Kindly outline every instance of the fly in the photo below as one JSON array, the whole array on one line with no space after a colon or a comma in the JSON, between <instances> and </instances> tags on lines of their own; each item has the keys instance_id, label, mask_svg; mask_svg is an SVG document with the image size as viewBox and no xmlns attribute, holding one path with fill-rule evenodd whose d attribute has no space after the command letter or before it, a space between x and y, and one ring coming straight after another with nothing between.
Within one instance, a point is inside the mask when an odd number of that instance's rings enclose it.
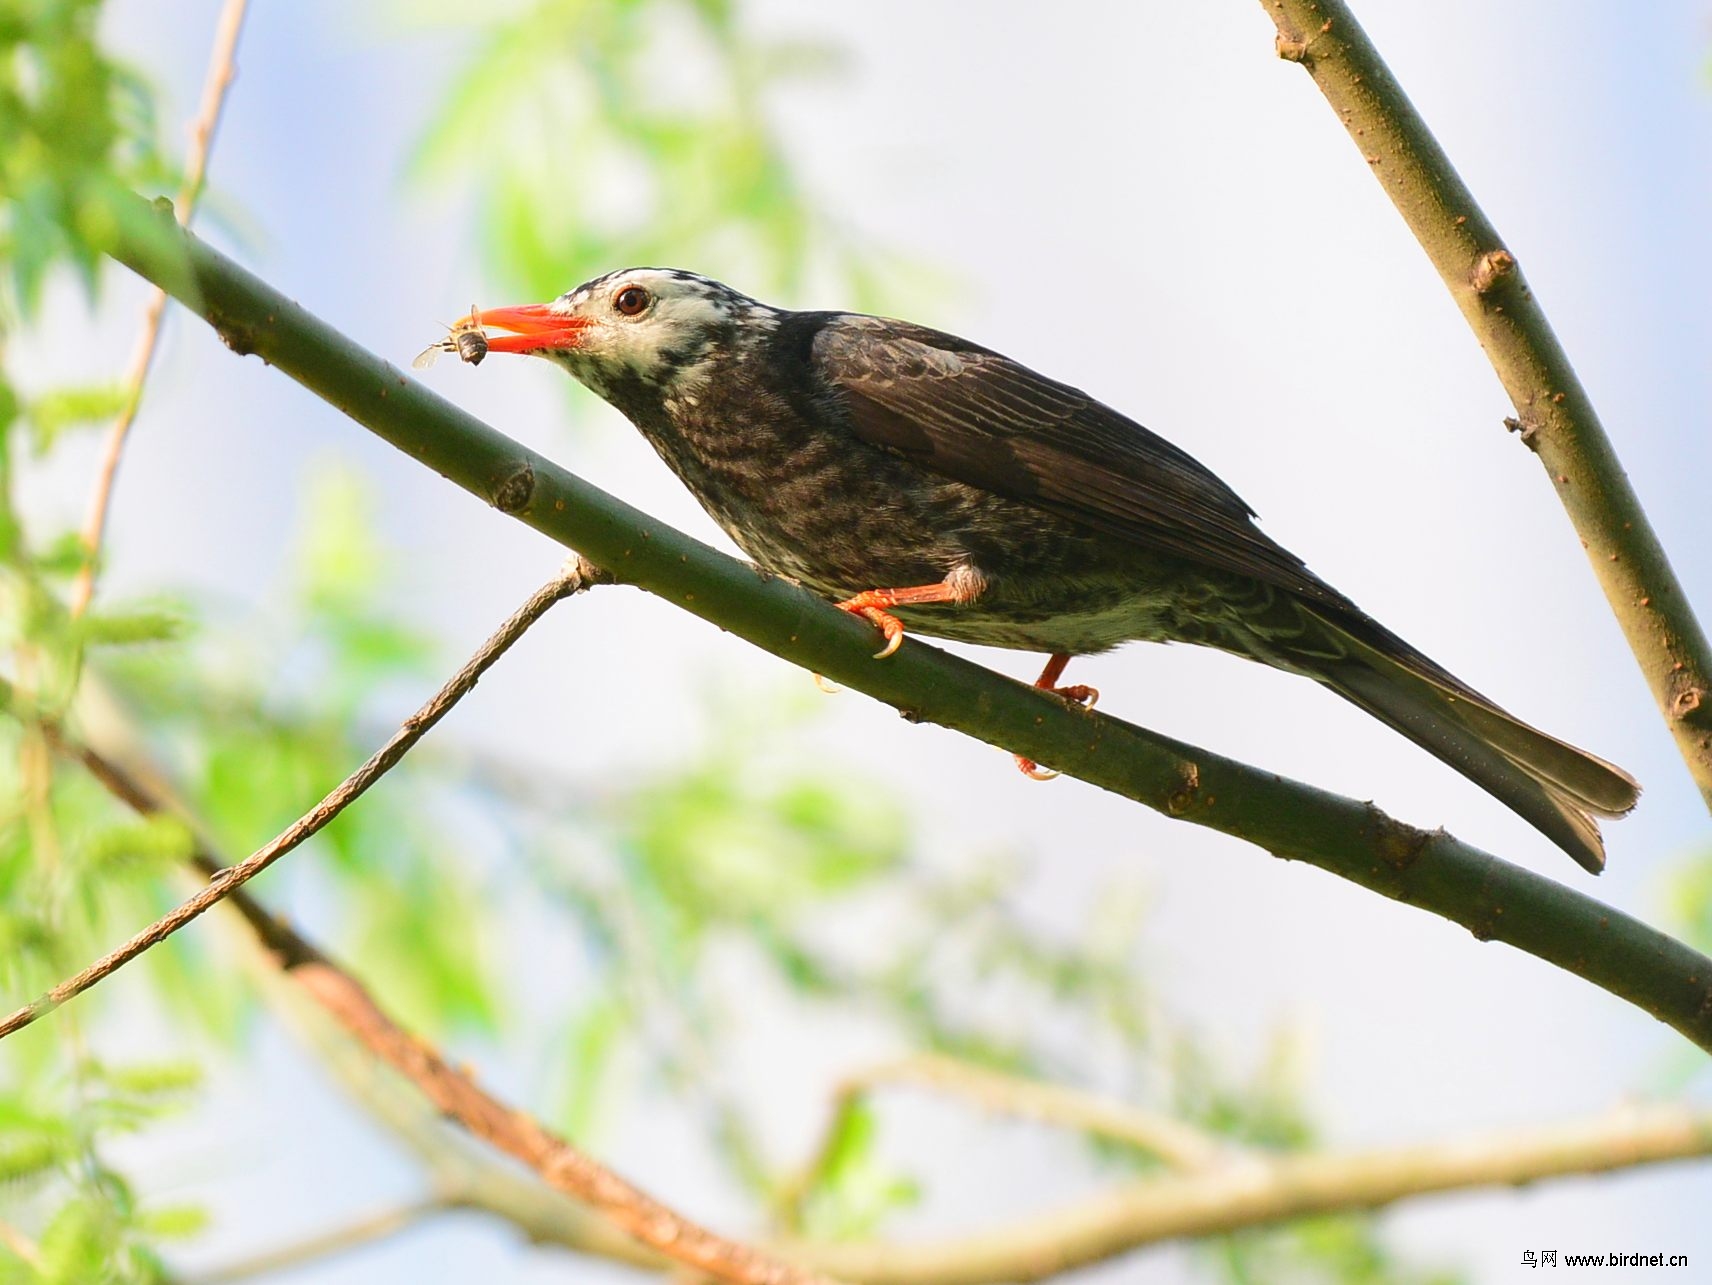
<instances>
[{"instance_id":1,"label":"fly","mask_svg":"<svg viewBox=\"0 0 1712 1285\"><path fill-rule=\"evenodd\" d=\"M446 337L429 346L416 356L412 363L413 369L424 370L432 366L441 352L454 352L467 364L478 365L488 353L488 344L485 331L476 318L478 309L472 305L468 315L453 325Z\"/></svg>"}]
</instances>

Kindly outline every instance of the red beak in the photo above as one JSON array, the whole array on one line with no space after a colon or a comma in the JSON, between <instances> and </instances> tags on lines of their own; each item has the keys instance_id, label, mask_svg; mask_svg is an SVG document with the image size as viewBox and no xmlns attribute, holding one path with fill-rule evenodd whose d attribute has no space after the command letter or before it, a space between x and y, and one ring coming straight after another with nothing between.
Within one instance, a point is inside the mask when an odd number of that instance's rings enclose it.
<instances>
[{"instance_id":1,"label":"red beak","mask_svg":"<svg viewBox=\"0 0 1712 1285\"><path fill-rule=\"evenodd\" d=\"M473 321L484 329L492 328L513 333L488 337L488 351L527 354L553 349L574 349L581 345L583 333L591 323L585 318L552 311L550 305L526 305L473 311L467 321Z\"/></svg>"}]
</instances>

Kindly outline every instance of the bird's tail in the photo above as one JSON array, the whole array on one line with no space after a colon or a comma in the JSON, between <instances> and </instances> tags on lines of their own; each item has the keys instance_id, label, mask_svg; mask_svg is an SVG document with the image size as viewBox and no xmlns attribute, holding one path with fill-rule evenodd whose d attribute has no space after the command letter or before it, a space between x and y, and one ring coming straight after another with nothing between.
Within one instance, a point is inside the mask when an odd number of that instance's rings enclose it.
<instances>
[{"instance_id":1,"label":"bird's tail","mask_svg":"<svg viewBox=\"0 0 1712 1285\"><path fill-rule=\"evenodd\" d=\"M1535 729L1504 711L1366 617L1345 624L1306 608L1329 637L1293 662L1346 699L1398 731L1482 787L1547 836L1589 872L1598 874L1604 866L1604 846L1595 817L1620 817L1635 807L1640 791L1637 782L1619 767Z\"/></svg>"}]
</instances>

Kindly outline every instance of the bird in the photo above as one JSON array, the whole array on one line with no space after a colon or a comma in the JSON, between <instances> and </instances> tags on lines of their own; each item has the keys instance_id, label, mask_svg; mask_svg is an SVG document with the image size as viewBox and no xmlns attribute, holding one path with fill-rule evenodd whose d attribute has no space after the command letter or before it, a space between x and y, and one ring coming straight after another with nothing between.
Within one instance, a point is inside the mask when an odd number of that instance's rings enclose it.
<instances>
[{"instance_id":1,"label":"bird","mask_svg":"<svg viewBox=\"0 0 1712 1285\"><path fill-rule=\"evenodd\" d=\"M1137 640L1204 645L1314 680L1413 741L1497 798L1595 875L1606 859L1596 818L1620 817L1636 805L1640 787L1624 770L1520 721L1376 621L1258 528L1255 513L1226 483L1182 449L1091 396L983 346L925 326L860 313L782 310L689 270L634 267L599 276L544 304L473 310L455 329L480 328L488 351L548 358L626 416L743 552L765 571L789 578L877 627L889 656L909 632L1049 656L1036 688L1090 706L1096 690L1060 681L1069 660ZM1019 755L1025 773L1048 775Z\"/></svg>"}]
</instances>

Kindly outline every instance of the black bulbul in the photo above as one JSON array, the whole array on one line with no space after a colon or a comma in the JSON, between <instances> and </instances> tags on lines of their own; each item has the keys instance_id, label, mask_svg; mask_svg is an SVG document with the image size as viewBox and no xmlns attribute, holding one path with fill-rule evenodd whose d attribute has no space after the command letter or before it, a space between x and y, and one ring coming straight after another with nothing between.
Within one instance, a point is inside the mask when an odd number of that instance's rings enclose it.
<instances>
[{"instance_id":1,"label":"black bulbul","mask_svg":"<svg viewBox=\"0 0 1712 1285\"><path fill-rule=\"evenodd\" d=\"M1207 645L1314 679L1408 737L1504 802L1594 873L1604 866L1597 816L1621 816L1637 803L1638 785L1626 772L1519 721L1373 620L1255 526L1252 511L1226 484L1179 448L1092 397L969 341L906 322L834 311L793 312L766 306L718 282L684 271L634 267L592 280L548 304L474 311L458 328L495 328L486 350L548 357L626 414L735 542L758 563L873 621L892 653L905 631L1051 655L1037 686L1088 703L1092 689L1058 684L1067 660L1136 640Z\"/></svg>"}]
</instances>

